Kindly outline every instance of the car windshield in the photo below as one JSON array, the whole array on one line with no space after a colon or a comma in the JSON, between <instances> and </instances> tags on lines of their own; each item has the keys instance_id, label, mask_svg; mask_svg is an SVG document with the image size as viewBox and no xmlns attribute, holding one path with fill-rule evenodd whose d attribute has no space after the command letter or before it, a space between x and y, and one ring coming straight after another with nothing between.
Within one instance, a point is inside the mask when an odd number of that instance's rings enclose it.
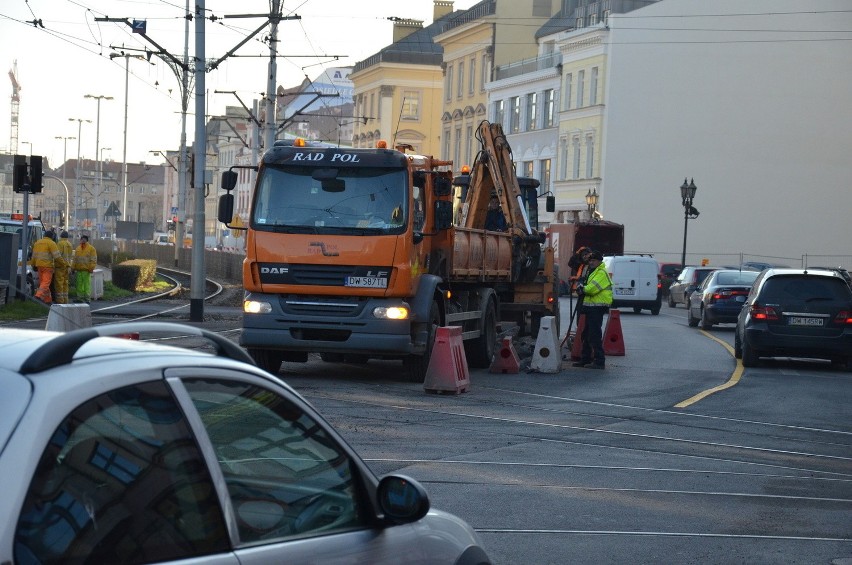
<instances>
[{"instance_id":1,"label":"car windshield","mask_svg":"<svg viewBox=\"0 0 852 565\"><path fill-rule=\"evenodd\" d=\"M251 219L251 226L256 230L296 233L339 233L357 235L368 235L403 232L408 212L407 171L400 169L357 167L319 170L314 167L294 167L278 168L269 165L262 171Z\"/></svg>"},{"instance_id":2,"label":"car windshield","mask_svg":"<svg viewBox=\"0 0 852 565\"><path fill-rule=\"evenodd\" d=\"M716 284L721 285L738 285L751 286L759 273L755 271L744 271L742 272L720 272L716 277Z\"/></svg>"},{"instance_id":3,"label":"car windshield","mask_svg":"<svg viewBox=\"0 0 852 565\"><path fill-rule=\"evenodd\" d=\"M798 276L776 276L767 280L761 292L761 302L766 303L774 303L785 304L793 302L800 303L818 301L828 301L849 302L850 298L849 288L842 280L828 277Z\"/></svg>"}]
</instances>

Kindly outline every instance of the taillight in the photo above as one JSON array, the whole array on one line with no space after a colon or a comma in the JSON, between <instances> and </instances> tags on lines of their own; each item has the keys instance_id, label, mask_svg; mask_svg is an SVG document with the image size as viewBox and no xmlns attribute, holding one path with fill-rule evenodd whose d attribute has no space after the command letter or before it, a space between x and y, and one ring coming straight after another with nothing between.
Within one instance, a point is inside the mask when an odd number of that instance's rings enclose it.
<instances>
[{"instance_id":1,"label":"taillight","mask_svg":"<svg viewBox=\"0 0 852 565\"><path fill-rule=\"evenodd\" d=\"M840 311L834 320L834 324L848 325L852 325L852 311Z\"/></svg>"},{"instance_id":2,"label":"taillight","mask_svg":"<svg viewBox=\"0 0 852 565\"><path fill-rule=\"evenodd\" d=\"M762 306L755 304L751 306L750 311L751 316L755 319L769 321L774 320L778 320L779 316L773 307L767 306Z\"/></svg>"}]
</instances>

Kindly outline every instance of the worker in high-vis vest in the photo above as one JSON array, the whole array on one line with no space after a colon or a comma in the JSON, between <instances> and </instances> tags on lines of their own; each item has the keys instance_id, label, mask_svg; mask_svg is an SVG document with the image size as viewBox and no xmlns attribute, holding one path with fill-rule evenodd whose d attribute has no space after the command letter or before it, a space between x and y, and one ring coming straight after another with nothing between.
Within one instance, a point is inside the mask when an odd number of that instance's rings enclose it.
<instances>
[{"instance_id":1,"label":"worker in high-vis vest","mask_svg":"<svg viewBox=\"0 0 852 565\"><path fill-rule=\"evenodd\" d=\"M64 304L68 303L69 295L69 289L70 267L72 262L73 252L73 247L69 239L69 235L67 231L62 231L57 246L63 259L67 265L65 268L55 268L54 275L55 303Z\"/></svg>"},{"instance_id":2,"label":"worker in high-vis vest","mask_svg":"<svg viewBox=\"0 0 852 565\"><path fill-rule=\"evenodd\" d=\"M80 239L80 245L75 249L72 266L76 277L76 293L78 301L90 302L91 294L91 274L97 266L97 253L94 247L88 243L89 239L87 235L82 235Z\"/></svg>"},{"instance_id":3,"label":"worker in high-vis vest","mask_svg":"<svg viewBox=\"0 0 852 565\"><path fill-rule=\"evenodd\" d=\"M55 269L68 269L68 264L63 258L57 245L54 239L54 233L49 230L44 233L43 237L35 242L32 249L32 257L29 262L37 271L39 282L39 287L35 294L35 298L47 304L51 304L53 301L51 291L51 285L53 278Z\"/></svg>"},{"instance_id":4,"label":"worker in high-vis vest","mask_svg":"<svg viewBox=\"0 0 852 565\"><path fill-rule=\"evenodd\" d=\"M583 284L578 286L578 291L584 298L581 312L585 315L585 325L581 335L582 339L581 359L572 366L596 369L605 369L605 357L603 345L603 318L608 312L613 302L612 289L612 283L603 261L603 255L597 251L593 251L588 258L588 274Z\"/></svg>"}]
</instances>

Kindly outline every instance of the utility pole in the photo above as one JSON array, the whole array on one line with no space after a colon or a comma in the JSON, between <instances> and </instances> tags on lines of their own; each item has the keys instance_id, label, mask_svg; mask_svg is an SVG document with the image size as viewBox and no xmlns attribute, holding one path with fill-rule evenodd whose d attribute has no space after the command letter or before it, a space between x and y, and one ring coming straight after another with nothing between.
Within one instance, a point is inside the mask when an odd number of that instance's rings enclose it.
<instances>
[{"instance_id":1,"label":"utility pole","mask_svg":"<svg viewBox=\"0 0 852 565\"><path fill-rule=\"evenodd\" d=\"M96 186L94 191L95 225L96 229L95 233L99 234L100 230L97 229L98 221L98 207L101 194L100 195L102 180L102 166L99 151L99 135L100 113L101 100L113 100L112 96L85 94L84 98L96 99L97 103L96 132L96 144L95 159L98 159L96 166L97 167L96 178Z\"/></svg>"},{"instance_id":2,"label":"utility pole","mask_svg":"<svg viewBox=\"0 0 852 565\"><path fill-rule=\"evenodd\" d=\"M63 156L62 175L61 182L65 188L66 194L65 219L63 227L67 230L70 225L71 211L69 204L69 192L66 183L67 147L67 141L78 139L73 136L68 137L62 136L55 136L55 139L63 139Z\"/></svg>"},{"instance_id":3,"label":"utility pole","mask_svg":"<svg viewBox=\"0 0 852 565\"><path fill-rule=\"evenodd\" d=\"M270 60L268 66L268 75L266 101L266 108L264 140L264 146L265 150L269 150L273 147L275 138L277 121L276 119L277 101L277 94L276 90L277 82L277 65L276 61L278 40L277 37L281 6L280 0L272 0L272 10L271 17L272 21L269 44L270 52Z\"/></svg>"},{"instance_id":4,"label":"utility pole","mask_svg":"<svg viewBox=\"0 0 852 565\"><path fill-rule=\"evenodd\" d=\"M204 175L206 160L205 86L205 4L204 0L196 0L195 27L196 34L195 51L195 130L194 197L195 212L193 221L190 302L190 321L197 322L203 321L203 306L206 276L204 263L205 223L205 180Z\"/></svg>"}]
</instances>

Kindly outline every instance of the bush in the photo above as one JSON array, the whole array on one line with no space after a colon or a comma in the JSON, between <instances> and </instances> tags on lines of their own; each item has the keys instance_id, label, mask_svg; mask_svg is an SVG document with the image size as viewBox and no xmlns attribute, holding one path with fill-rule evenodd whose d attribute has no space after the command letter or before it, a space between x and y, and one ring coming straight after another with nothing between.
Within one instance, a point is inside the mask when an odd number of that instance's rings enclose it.
<instances>
[{"instance_id":1,"label":"bush","mask_svg":"<svg viewBox=\"0 0 852 565\"><path fill-rule=\"evenodd\" d=\"M104 255L104 256L99 255L99 261L109 267L112 267L136 259L134 255L130 253L122 251L116 251L116 252Z\"/></svg>"},{"instance_id":2,"label":"bush","mask_svg":"<svg viewBox=\"0 0 852 565\"><path fill-rule=\"evenodd\" d=\"M156 272L157 265L155 260L137 259L126 261L113 267L112 272L112 281L115 286L127 290L135 292L140 288L152 285Z\"/></svg>"}]
</instances>

